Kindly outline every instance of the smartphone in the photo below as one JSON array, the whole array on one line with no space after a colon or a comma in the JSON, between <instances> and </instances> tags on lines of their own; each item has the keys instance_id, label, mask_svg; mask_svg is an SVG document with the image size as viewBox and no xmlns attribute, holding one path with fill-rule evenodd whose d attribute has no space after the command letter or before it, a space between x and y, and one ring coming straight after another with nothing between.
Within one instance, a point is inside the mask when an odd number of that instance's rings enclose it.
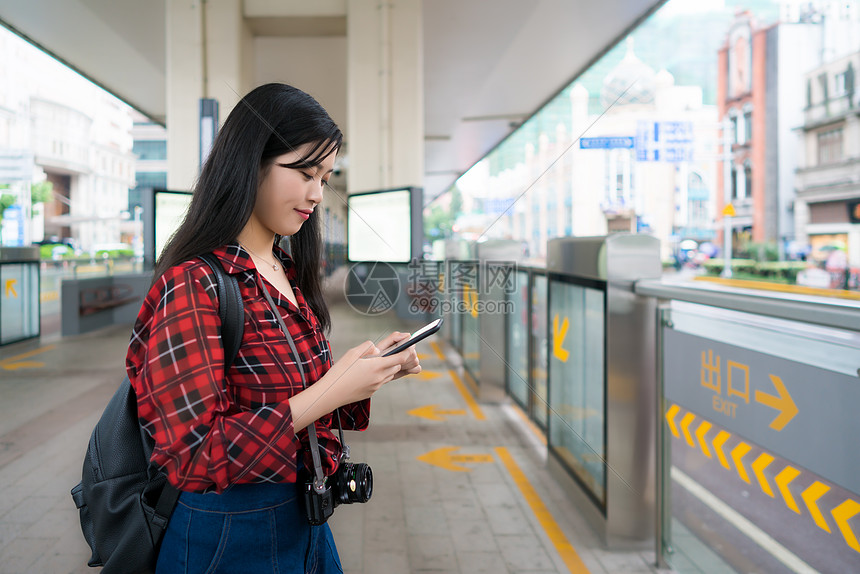
<instances>
[{"instance_id":1,"label":"smartphone","mask_svg":"<svg viewBox=\"0 0 860 574\"><path fill-rule=\"evenodd\" d=\"M433 321L412 334L410 338L397 344L397 345L389 350L383 352L383 356L389 356L397 353L413 345L438 331L444 319L440 318Z\"/></svg>"}]
</instances>

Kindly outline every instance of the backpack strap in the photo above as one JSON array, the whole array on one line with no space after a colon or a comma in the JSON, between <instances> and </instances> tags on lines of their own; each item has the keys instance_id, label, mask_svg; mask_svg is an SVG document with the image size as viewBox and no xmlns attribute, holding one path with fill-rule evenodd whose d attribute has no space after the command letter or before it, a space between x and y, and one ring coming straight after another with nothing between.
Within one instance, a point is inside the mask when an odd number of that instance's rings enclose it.
<instances>
[{"instance_id":1,"label":"backpack strap","mask_svg":"<svg viewBox=\"0 0 860 574\"><path fill-rule=\"evenodd\" d=\"M211 253L207 253L199 257L212 269L215 277L219 304L219 315L221 322L221 336L224 348L225 370L233 363L240 347L244 328L244 308L237 279L233 276L225 272L217 258ZM149 525L153 540L158 544L167 528L167 524L181 492L166 481L154 509Z\"/></svg>"},{"instance_id":2,"label":"backpack strap","mask_svg":"<svg viewBox=\"0 0 860 574\"><path fill-rule=\"evenodd\" d=\"M217 258L211 253L207 253L199 257L212 269L215 276L219 303L219 316L222 324L221 333L224 348L225 368L232 365L240 347L243 334L244 322L244 309L237 279L233 276L225 272Z\"/></svg>"}]
</instances>

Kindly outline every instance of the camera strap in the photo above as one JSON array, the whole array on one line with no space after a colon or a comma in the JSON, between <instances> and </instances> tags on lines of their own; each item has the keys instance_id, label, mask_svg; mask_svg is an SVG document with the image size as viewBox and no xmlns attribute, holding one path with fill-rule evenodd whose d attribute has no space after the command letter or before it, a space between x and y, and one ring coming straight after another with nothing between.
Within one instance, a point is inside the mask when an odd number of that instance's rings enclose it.
<instances>
[{"instance_id":1,"label":"camera strap","mask_svg":"<svg viewBox=\"0 0 860 574\"><path fill-rule=\"evenodd\" d=\"M279 311L265 285L257 284L262 291L280 327L286 338L300 374L303 389L307 389L307 384L299 353L298 352L293 339ZM311 422L307 428L312 457L314 465L314 487L318 490L323 490L325 485L325 477L322 468L317 435L315 427L315 422ZM340 423L339 411L337 414L341 445L345 452L348 452L348 448L344 442L343 432ZM331 364L331 352L329 348L329 364Z\"/></svg>"}]
</instances>

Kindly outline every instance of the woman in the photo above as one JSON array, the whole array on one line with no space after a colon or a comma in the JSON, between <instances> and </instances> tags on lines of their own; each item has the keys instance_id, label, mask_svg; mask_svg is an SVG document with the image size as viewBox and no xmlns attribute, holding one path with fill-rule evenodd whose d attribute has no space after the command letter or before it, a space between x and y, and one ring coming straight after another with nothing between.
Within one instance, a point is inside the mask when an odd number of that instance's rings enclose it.
<instances>
[{"instance_id":1,"label":"woman","mask_svg":"<svg viewBox=\"0 0 860 574\"><path fill-rule=\"evenodd\" d=\"M421 371L414 348L383 358L371 340L349 350L333 366L326 337L330 319L320 285L321 243L318 210L343 137L339 129L322 107L305 92L279 83L258 87L239 102L225 122L197 181L187 217L166 247L155 269L155 280L138 316L127 356L127 371L138 398L139 418L156 443L152 458L181 492L158 556L157 573L231 572L342 572L328 525L309 526L296 485L299 470L313 468L306 427L315 424L326 476L336 471L342 446L332 432L333 412L338 410L344 429L364 430L369 422L369 397L391 379ZM225 270L238 278L245 311L244 335L235 361L225 369L213 271L196 256L212 251ZM268 291L295 344L298 364L262 290ZM395 331L378 344L383 349L409 336ZM289 237L291 256L276 246L282 237ZM300 368L309 385L302 388Z\"/></svg>"}]
</instances>

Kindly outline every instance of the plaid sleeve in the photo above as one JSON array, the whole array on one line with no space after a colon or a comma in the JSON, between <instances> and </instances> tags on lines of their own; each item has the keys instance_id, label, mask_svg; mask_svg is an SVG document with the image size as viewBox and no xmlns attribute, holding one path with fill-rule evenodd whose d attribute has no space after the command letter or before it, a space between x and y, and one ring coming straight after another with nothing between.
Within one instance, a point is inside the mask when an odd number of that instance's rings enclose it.
<instances>
[{"instance_id":1,"label":"plaid sleeve","mask_svg":"<svg viewBox=\"0 0 860 574\"><path fill-rule=\"evenodd\" d=\"M370 405L371 399L366 399L358 402L345 405L337 409L332 415L332 424L337 426L338 418L334 415L339 414L343 430L362 431L366 430L369 426L370 414ZM334 361L330 342L326 340L326 345L328 356L330 361Z\"/></svg>"},{"instance_id":2,"label":"plaid sleeve","mask_svg":"<svg viewBox=\"0 0 860 574\"><path fill-rule=\"evenodd\" d=\"M152 460L167 472L169 482L181 490L201 492L212 490L220 492L232 484L244 482L283 482L286 477L295 479L297 441L287 400L240 411L228 392L225 378L224 359L214 282L209 269L202 263L188 262L168 270L150 290L137 321L129 350L128 373L137 394L141 424L156 439Z\"/></svg>"},{"instance_id":3,"label":"plaid sleeve","mask_svg":"<svg viewBox=\"0 0 860 574\"><path fill-rule=\"evenodd\" d=\"M349 404L339 408L340 418L344 430L349 430L362 431L367 429L369 425L370 415L370 399L366 399L359 402Z\"/></svg>"}]
</instances>

